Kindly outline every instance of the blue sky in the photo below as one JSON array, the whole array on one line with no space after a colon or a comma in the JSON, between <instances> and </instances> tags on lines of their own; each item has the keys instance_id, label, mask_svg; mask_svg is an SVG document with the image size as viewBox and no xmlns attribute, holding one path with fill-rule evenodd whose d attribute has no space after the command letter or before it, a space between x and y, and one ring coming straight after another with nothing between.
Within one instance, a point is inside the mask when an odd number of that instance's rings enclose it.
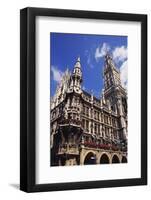
<instances>
[{"instance_id":1,"label":"blue sky","mask_svg":"<svg viewBox=\"0 0 151 200\"><path fill-rule=\"evenodd\" d=\"M72 71L75 63L78 56L80 56L83 75L83 81L82 86L87 92L93 91L93 93L96 97L100 97L101 92L103 87L103 80L102 76L104 63L104 57L106 50L112 55L115 62L117 66L121 72L121 77L123 86L127 88L127 70L128 64L127 60L128 60L127 56L128 52L127 47L127 36L122 36L100 35L79 34L57 33L50 33L50 65L51 75L50 79L51 81L50 88L51 92L51 96L53 96L55 92L56 88L60 81L62 76L68 66L70 71Z\"/></svg>"}]
</instances>

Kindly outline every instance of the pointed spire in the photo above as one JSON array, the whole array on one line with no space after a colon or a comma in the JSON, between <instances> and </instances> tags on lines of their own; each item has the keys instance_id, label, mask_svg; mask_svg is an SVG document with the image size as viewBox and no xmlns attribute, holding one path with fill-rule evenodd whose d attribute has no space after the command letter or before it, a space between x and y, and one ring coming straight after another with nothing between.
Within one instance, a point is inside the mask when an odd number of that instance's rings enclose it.
<instances>
[{"instance_id":1,"label":"pointed spire","mask_svg":"<svg viewBox=\"0 0 151 200\"><path fill-rule=\"evenodd\" d=\"M105 99L104 93L104 89L102 89L102 103L105 104L106 104Z\"/></svg>"},{"instance_id":2,"label":"pointed spire","mask_svg":"<svg viewBox=\"0 0 151 200\"><path fill-rule=\"evenodd\" d=\"M78 62L80 62L80 56L78 56L77 61Z\"/></svg>"},{"instance_id":3,"label":"pointed spire","mask_svg":"<svg viewBox=\"0 0 151 200\"><path fill-rule=\"evenodd\" d=\"M108 53L110 52L107 52L104 57L105 57L105 61L108 63L112 61L112 56Z\"/></svg>"},{"instance_id":4,"label":"pointed spire","mask_svg":"<svg viewBox=\"0 0 151 200\"><path fill-rule=\"evenodd\" d=\"M82 76L82 72L81 68L80 57L78 57L74 66L73 71L71 75L70 90L76 90L74 91L79 93L83 90L81 90Z\"/></svg>"},{"instance_id":5,"label":"pointed spire","mask_svg":"<svg viewBox=\"0 0 151 200\"><path fill-rule=\"evenodd\" d=\"M94 97L93 90L91 90L91 103L93 103Z\"/></svg>"},{"instance_id":6,"label":"pointed spire","mask_svg":"<svg viewBox=\"0 0 151 200\"><path fill-rule=\"evenodd\" d=\"M81 68L80 57L79 55L78 57L75 64L74 68Z\"/></svg>"}]
</instances>

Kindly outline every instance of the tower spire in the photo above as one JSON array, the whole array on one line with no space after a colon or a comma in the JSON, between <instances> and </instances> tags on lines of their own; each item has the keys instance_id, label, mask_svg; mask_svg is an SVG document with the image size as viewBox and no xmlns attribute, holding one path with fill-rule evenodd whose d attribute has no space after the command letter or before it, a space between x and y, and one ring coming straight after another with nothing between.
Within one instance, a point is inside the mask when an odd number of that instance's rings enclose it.
<instances>
[{"instance_id":1,"label":"tower spire","mask_svg":"<svg viewBox=\"0 0 151 200\"><path fill-rule=\"evenodd\" d=\"M80 56L78 56L76 62L74 66L74 71L79 71L75 69L77 68L81 69Z\"/></svg>"},{"instance_id":2,"label":"tower spire","mask_svg":"<svg viewBox=\"0 0 151 200\"><path fill-rule=\"evenodd\" d=\"M78 56L77 61L78 62L80 62L80 56Z\"/></svg>"},{"instance_id":3,"label":"tower spire","mask_svg":"<svg viewBox=\"0 0 151 200\"><path fill-rule=\"evenodd\" d=\"M73 90L78 93L81 93L81 89L82 77L82 73L80 60L80 56L79 55L76 61L73 69L73 74L72 72L71 78L70 91L74 91Z\"/></svg>"},{"instance_id":4,"label":"tower spire","mask_svg":"<svg viewBox=\"0 0 151 200\"><path fill-rule=\"evenodd\" d=\"M104 73L104 84L105 90L106 90L114 86L121 86L120 73L116 66L115 65L111 56L108 52L105 56L105 60Z\"/></svg>"}]
</instances>

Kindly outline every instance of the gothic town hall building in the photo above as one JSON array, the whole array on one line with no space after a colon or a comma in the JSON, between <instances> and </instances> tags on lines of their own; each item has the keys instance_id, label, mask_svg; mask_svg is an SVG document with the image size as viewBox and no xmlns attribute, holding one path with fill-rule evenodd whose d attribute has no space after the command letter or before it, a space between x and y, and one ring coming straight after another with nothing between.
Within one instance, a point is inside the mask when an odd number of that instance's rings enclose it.
<instances>
[{"instance_id":1,"label":"gothic town hall building","mask_svg":"<svg viewBox=\"0 0 151 200\"><path fill-rule=\"evenodd\" d=\"M82 83L84 74L82 74L82 67L80 62L80 58L78 58L74 66L72 73L67 69L62 78L61 82L57 88L54 96L51 100L51 104L50 121L51 125L50 136L50 166L62 166L77 165L98 164L128 163L127 154L127 93L126 89L122 86L120 78L120 73L110 55L106 53L103 72L104 88L101 93L101 97L98 98L82 89Z\"/></svg>"}]
</instances>

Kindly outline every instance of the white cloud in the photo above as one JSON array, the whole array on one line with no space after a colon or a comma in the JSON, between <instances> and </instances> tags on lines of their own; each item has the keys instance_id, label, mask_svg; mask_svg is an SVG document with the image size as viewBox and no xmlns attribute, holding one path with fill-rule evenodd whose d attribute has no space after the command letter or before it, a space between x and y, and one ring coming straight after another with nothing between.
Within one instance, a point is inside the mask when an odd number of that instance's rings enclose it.
<instances>
[{"instance_id":1,"label":"white cloud","mask_svg":"<svg viewBox=\"0 0 151 200\"><path fill-rule=\"evenodd\" d=\"M87 64L89 65L91 61L90 55L89 53L87 60Z\"/></svg>"},{"instance_id":2,"label":"white cloud","mask_svg":"<svg viewBox=\"0 0 151 200\"><path fill-rule=\"evenodd\" d=\"M112 55L113 53L113 60L118 63L119 62L123 62L127 59L128 53L127 47L123 46L119 47L117 47L113 50Z\"/></svg>"},{"instance_id":3,"label":"white cloud","mask_svg":"<svg viewBox=\"0 0 151 200\"><path fill-rule=\"evenodd\" d=\"M90 51L86 50L85 49L85 54L87 61L87 66L93 69L94 67L94 65L92 63L93 57L94 53L93 55L93 50L91 49Z\"/></svg>"},{"instance_id":4,"label":"white cloud","mask_svg":"<svg viewBox=\"0 0 151 200\"><path fill-rule=\"evenodd\" d=\"M53 80L57 82L58 83L60 83L61 80L63 75L63 72L56 67L55 66L51 66L51 70L53 75Z\"/></svg>"},{"instance_id":5,"label":"white cloud","mask_svg":"<svg viewBox=\"0 0 151 200\"><path fill-rule=\"evenodd\" d=\"M128 55L128 50L126 46L123 46L119 47L115 47L113 51L112 50L113 60L117 63L121 62L122 63L120 67L120 73L121 83L123 87L127 89L128 79L128 59L127 61Z\"/></svg>"},{"instance_id":6,"label":"white cloud","mask_svg":"<svg viewBox=\"0 0 151 200\"><path fill-rule=\"evenodd\" d=\"M100 58L104 56L105 56L106 53L110 50L110 46L106 43L103 43L103 44L96 48L95 54L95 58L97 62L99 59Z\"/></svg>"},{"instance_id":7,"label":"white cloud","mask_svg":"<svg viewBox=\"0 0 151 200\"><path fill-rule=\"evenodd\" d=\"M92 69L94 68L93 64L91 62L91 56L89 54L87 61L88 66Z\"/></svg>"},{"instance_id":8,"label":"white cloud","mask_svg":"<svg viewBox=\"0 0 151 200\"><path fill-rule=\"evenodd\" d=\"M127 60L123 62L120 68L120 73L121 83L123 87L127 89L128 79L128 61Z\"/></svg>"}]
</instances>

